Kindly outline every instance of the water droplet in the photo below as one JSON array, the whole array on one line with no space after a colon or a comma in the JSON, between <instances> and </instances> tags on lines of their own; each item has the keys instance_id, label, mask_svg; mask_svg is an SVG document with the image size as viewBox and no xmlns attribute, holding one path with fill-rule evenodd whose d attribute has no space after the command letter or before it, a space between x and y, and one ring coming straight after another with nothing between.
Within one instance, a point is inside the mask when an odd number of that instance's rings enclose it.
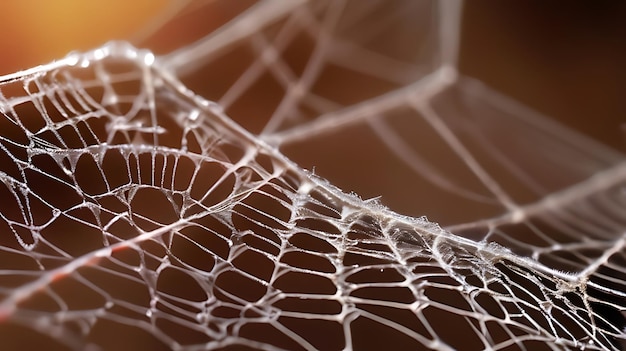
<instances>
[{"instance_id":1,"label":"water droplet","mask_svg":"<svg viewBox=\"0 0 626 351\"><path fill-rule=\"evenodd\" d=\"M155 59L154 53L148 52L144 54L143 60L144 64L148 66L152 65L154 63Z\"/></svg>"},{"instance_id":2,"label":"water droplet","mask_svg":"<svg viewBox=\"0 0 626 351\"><path fill-rule=\"evenodd\" d=\"M200 111L196 109L195 109L191 111L188 116L188 119L192 121L196 121L198 118L200 114Z\"/></svg>"},{"instance_id":3,"label":"water droplet","mask_svg":"<svg viewBox=\"0 0 626 351\"><path fill-rule=\"evenodd\" d=\"M553 305L551 301L543 301L539 303L541 307L545 312L550 313L551 310Z\"/></svg>"},{"instance_id":4,"label":"water droplet","mask_svg":"<svg viewBox=\"0 0 626 351\"><path fill-rule=\"evenodd\" d=\"M196 319L198 322L203 324L207 322L208 321L208 317L206 313L202 312L197 314L196 315Z\"/></svg>"}]
</instances>

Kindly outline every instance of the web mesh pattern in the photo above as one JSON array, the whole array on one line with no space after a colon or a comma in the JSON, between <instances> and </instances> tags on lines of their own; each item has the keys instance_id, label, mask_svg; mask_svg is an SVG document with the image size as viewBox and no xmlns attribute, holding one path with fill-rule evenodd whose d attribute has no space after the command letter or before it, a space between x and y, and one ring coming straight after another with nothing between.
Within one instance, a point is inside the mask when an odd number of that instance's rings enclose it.
<instances>
[{"instance_id":1,"label":"web mesh pattern","mask_svg":"<svg viewBox=\"0 0 626 351\"><path fill-rule=\"evenodd\" d=\"M120 42L7 77L0 84L0 298L0 333L9 341L27 338L31 345L76 349L253 349L276 350L356 349L618 350L622 345L626 301L626 206L624 157L549 121L473 80L455 75L455 17L449 22L433 14L440 6L448 13L461 10L458 3L411 2L415 8L390 9L375 1L361 7L358 2L295 2L282 14L271 1L259 3L223 29L232 39L244 29L244 37L222 45L218 34L162 58ZM434 198L450 199L443 207L460 206L468 211L451 217L443 228L423 217L403 216L383 206L377 199L366 200L344 192L289 160L284 153L297 160L311 145L324 151L324 142L351 142L339 133L355 133L364 128L373 132L367 143L378 142L415 177L413 186L424 194L411 200L435 207ZM406 33L423 33L425 46L418 56L408 57L385 50L363 28L365 22L388 36L405 13L424 13L424 19ZM244 48L253 58L231 82L225 77L199 96L185 72L219 72L219 59ZM369 86L361 96L343 96L322 80L328 69L341 78L360 70L376 82L346 79L347 84ZM297 70L298 57L289 59L289 45L304 46L315 43L304 68ZM364 163L378 166L390 156L372 152ZM280 89L254 87L258 81L278 80ZM418 150L410 135L420 135L426 148ZM451 154L438 164L433 150ZM262 123L244 116L257 111ZM503 137L503 126L518 131ZM529 138L535 143L518 148ZM565 174L555 182L552 173Z\"/></svg>"}]
</instances>

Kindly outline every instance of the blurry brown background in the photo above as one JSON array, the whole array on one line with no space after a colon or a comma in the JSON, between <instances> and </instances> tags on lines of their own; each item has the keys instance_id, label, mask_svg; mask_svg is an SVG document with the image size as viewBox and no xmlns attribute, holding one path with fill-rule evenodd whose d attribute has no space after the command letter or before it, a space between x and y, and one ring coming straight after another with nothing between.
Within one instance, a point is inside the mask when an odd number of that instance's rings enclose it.
<instances>
[{"instance_id":1,"label":"blurry brown background","mask_svg":"<svg viewBox=\"0 0 626 351\"><path fill-rule=\"evenodd\" d=\"M569 2L473 0L465 3L464 14L461 71L477 78L530 106L616 148L624 149L624 130L621 126L626 120L626 103L623 96L626 91L626 3L619 1L567 1ZM0 31L2 35L2 54L0 58L0 74L5 74L63 57L68 51L94 48L111 39L130 39L140 46L146 45L160 54L196 39L253 2L244 0L211 6L211 11L204 11L192 21L180 17L175 25L147 40L141 37L140 31L158 23L159 17L176 8L176 3L165 0L109 1L90 1L60 0L55 2L28 0L3 3L0 12Z\"/></svg>"},{"instance_id":2,"label":"blurry brown background","mask_svg":"<svg viewBox=\"0 0 626 351\"><path fill-rule=\"evenodd\" d=\"M513 1L473 0L466 3L464 16L461 72L479 78L488 84L528 105L622 151L626 145L623 124L626 120L626 1Z\"/></svg>"},{"instance_id":3,"label":"blurry brown background","mask_svg":"<svg viewBox=\"0 0 626 351\"><path fill-rule=\"evenodd\" d=\"M107 1L81 1L71 0L49 1L28 0L22 1L3 2L0 6L0 26L2 54L0 58L0 75L46 63L54 59L62 58L70 51L91 49L111 39L126 38L141 28L163 8L167 0L143 0L123 1L119 0Z\"/></svg>"}]
</instances>

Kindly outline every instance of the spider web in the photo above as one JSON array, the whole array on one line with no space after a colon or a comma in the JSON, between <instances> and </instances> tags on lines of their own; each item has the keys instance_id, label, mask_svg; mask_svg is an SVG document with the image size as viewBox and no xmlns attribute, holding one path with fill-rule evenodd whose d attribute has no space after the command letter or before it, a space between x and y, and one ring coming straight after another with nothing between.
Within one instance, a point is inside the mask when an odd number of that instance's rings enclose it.
<instances>
[{"instance_id":1,"label":"spider web","mask_svg":"<svg viewBox=\"0 0 626 351\"><path fill-rule=\"evenodd\" d=\"M393 7L385 1L262 1L251 6L211 34L164 57L117 42L46 65L3 77L0 86L0 193L0 332L7 348L110 349L253 349L276 350L354 349L486 349L490 350L563 349L619 350L623 339L626 280L626 164L622 155L549 120L475 80L463 76L456 70L461 4L455 1L408 1Z\"/></svg>"}]
</instances>

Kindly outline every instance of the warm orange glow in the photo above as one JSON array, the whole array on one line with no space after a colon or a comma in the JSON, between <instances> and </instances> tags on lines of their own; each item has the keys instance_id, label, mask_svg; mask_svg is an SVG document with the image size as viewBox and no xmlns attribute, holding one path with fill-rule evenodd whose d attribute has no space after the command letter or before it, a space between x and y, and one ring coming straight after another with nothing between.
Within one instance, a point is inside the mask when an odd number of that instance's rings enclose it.
<instances>
[{"instance_id":1,"label":"warm orange glow","mask_svg":"<svg viewBox=\"0 0 626 351\"><path fill-rule=\"evenodd\" d=\"M0 63L0 75L42 64L63 56L73 50L87 50L98 46L110 40L128 38L157 14L164 9L167 0L102 0L94 1L62 0L48 1L27 0L3 3L0 12L0 33L2 33Z\"/></svg>"}]
</instances>

